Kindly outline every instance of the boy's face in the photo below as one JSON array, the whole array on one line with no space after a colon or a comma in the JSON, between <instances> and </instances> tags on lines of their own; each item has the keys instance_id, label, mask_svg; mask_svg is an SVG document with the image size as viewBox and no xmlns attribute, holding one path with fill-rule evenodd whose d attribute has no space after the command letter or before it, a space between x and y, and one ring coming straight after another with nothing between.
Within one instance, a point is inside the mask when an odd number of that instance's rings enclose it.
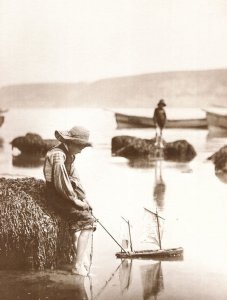
<instances>
[{"instance_id":1,"label":"boy's face","mask_svg":"<svg viewBox=\"0 0 227 300\"><path fill-rule=\"evenodd\" d=\"M79 153L84 149L84 145L77 144L72 142L68 143L69 154L70 153L71 155L75 155Z\"/></svg>"}]
</instances>

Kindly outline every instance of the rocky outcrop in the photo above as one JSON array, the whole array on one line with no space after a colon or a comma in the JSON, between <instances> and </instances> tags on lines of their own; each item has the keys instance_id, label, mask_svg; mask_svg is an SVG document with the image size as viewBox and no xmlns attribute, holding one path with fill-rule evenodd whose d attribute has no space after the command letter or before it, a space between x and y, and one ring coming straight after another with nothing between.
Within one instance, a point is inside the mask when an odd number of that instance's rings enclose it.
<instances>
[{"instance_id":1,"label":"rocky outcrop","mask_svg":"<svg viewBox=\"0 0 227 300\"><path fill-rule=\"evenodd\" d=\"M33 178L11 179L0 178L0 268L27 268L42 269L55 267L59 264L69 262L70 257L71 241L69 233L67 221L61 218L52 208L49 203L45 190L45 184L43 180L38 180Z\"/></svg>"},{"instance_id":2,"label":"rocky outcrop","mask_svg":"<svg viewBox=\"0 0 227 300\"><path fill-rule=\"evenodd\" d=\"M12 162L13 166L20 167L24 168L25 167L33 168L42 166L44 162L44 157L37 154L36 155L32 154L20 153L22 154L20 154L16 156L12 156Z\"/></svg>"},{"instance_id":3,"label":"rocky outcrop","mask_svg":"<svg viewBox=\"0 0 227 300\"><path fill-rule=\"evenodd\" d=\"M117 136L112 138L112 156L121 156L129 159L144 158L151 160L159 156L163 156L164 160L169 160L183 162L191 161L196 155L196 151L195 151L194 147L185 140L179 140L169 143L163 141L163 148L157 147L155 138L151 139L144 139L131 136Z\"/></svg>"},{"instance_id":4,"label":"rocky outcrop","mask_svg":"<svg viewBox=\"0 0 227 300\"><path fill-rule=\"evenodd\" d=\"M227 172L227 145L224 146L219 149L219 150L209 157L208 156L208 160L210 160L214 163L215 167L215 171L218 172L218 171Z\"/></svg>"},{"instance_id":5,"label":"rocky outcrop","mask_svg":"<svg viewBox=\"0 0 227 300\"><path fill-rule=\"evenodd\" d=\"M21 136L16 138L11 141L12 148L16 147L17 148L24 154L32 154L38 156L45 156L45 155L48 150L49 149L54 146L58 143L58 141L53 139L43 139L40 135L33 133L28 133L24 136Z\"/></svg>"}]
</instances>

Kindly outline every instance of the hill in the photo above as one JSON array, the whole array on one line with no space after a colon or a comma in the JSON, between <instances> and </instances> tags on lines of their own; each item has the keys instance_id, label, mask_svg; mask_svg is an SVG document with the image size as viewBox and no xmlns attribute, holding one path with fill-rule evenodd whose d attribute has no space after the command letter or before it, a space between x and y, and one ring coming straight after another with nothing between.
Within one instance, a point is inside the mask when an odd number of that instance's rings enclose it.
<instances>
[{"instance_id":1,"label":"hill","mask_svg":"<svg viewBox=\"0 0 227 300\"><path fill-rule=\"evenodd\" d=\"M192 71L164 72L112 78L104 79L88 83L49 83L27 84L3 86L0 90L1 107L14 107L103 107L150 107L155 105L160 98L164 98L169 106L201 107L213 104L226 105L227 101L227 69L222 69L218 70Z\"/></svg>"}]
</instances>

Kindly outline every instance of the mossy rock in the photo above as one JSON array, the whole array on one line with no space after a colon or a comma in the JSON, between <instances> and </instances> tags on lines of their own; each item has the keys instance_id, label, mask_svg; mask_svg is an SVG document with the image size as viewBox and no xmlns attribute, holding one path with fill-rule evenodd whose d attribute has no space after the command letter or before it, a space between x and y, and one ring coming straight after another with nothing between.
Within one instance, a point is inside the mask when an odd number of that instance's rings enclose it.
<instances>
[{"instance_id":1,"label":"mossy rock","mask_svg":"<svg viewBox=\"0 0 227 300\"><path fill-rule=\"evenodd\" d=\"M44 156L49 149L54 146L58 143L58 141L53 139L43 139L40 135L33 133L28 133L24 136L20 136L12 140L11 143L12 147L16 147L17 148L24 154L31 154L35 155Z\"/></svg>"},{"instance_id":2,"label":"mossy rock","mask_svg":"<svg viewBox=\"0 0 227 300\"><path fill-rule=\"evenodd\" d=\"M218 171L227 172L227 145L222 146L219 150L209 157L208 156L208 160L210 160L214 163L215 167L215 171L218 172Z\"/></svg>"},{"instance_id":3,"label":"mossy rock","mask_svg":"<svg viewBox=\"0 0 227 300\"><path fill-rule=\"evenodd\" d=\"M12 179L0 178L0 268L28 268L40 269L53 268L59 265L70 261L71 239L68 228L68 222L55 213L49 204L46 196L45 181L32 178Z\"/></svg>"},{"instance_id":4,"label":"mossy rock","mask_svg":"<svg viewBox=\"0 0 227 300\"><path fill-rule=\"evenodd\" d=\"M157 147L155 138L151 139L144 139L131 136L116 136L112 138L112 155L117 156L121 156L132 160L140 158L148 160L154 159L158 156L162 155L165 160L169 160L183 162L191 161L196 155L196 152L193 146L185 140L179 140L168 143L165 141L163 141L163 149Z\"/></svg>"}]
</instances>

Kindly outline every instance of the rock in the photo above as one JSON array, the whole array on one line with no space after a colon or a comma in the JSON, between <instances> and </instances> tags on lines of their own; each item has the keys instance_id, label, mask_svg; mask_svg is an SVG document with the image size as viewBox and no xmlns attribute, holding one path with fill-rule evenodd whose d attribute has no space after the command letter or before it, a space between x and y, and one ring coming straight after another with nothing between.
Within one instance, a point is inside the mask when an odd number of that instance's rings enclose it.
<instances>
[{"instance_id":1,"label":"rock","mask_svg":"<svg viewBox=\"0 0 227 300\"><path fill-rule=\"evenodd\" d=\"M219 149L219 150L209 157L207 159L212 161L214 163L215 167L215 172L222 171L226 171L227 173L227 145L224 146Z\"/></svg>"},{"instance_id":2,"label":"rock","mask_svg":"<svg viewBox=\"0 0 227 300\"><path fill-rule=\"evenodd\" d=\"M43 269L52 268L62 263L69 263L71 246L71 239L68 228L68 223L58 215L56 213L49 204L49 200L46 195L45 190L45 181L33 178L11 179L0 178L0 268L26 268Z\"/></svg>"},{"instance_id":3,"label":"rock","mask_svg":"<svg viewBox=\"0 0 227 300\"><path fill-rule=\"evenodd\" d=\"M177 161L181 162L190 161L196 156L196 152L193 146L190 144L185 140L178 140L170 143L166 143L165 147L164 148L164 158L167 160Z\"/></svg>"},{"instance_id":4,"label":"rock","mask_svg":"<svg viewBox=\"0 0 227 300\"><path fill-rule=\"evenodd\" d=\"M128 158L137 158L138 156L145 157L143 156L148 156L149 154L154 153L155 149L154 147L155 139L150 140L146 139L138 138L130 136L117 136L112 138L112 155L116 156L120 156Z\"/></svg>"},{"instance_id":5,"label":"rock","mask_svg":"<svg viewBox=\"0 0 227 300\"><path fill-rule=\"evenodd\" d=\"M40 156L39 154L37 155L32 154L28 153L22 153L20 154L12 157L12 162L13 166L20 167L27 167L31 168L38 167L42 166L44 162L44 157Z\"/></svg>"},{"instance_id":6,"label":"rock","mask_svg":"<svg viewBox=\"0 0 227 300\"><path fill-rule=\"evenodd\" d=\"M43 138L39 135L34 133L28 133L24 136L21 136L16 138L11 141L12 147L12 148L16 147L17 148L24 154L32 154L38 156L45 156L46 152L52 147L56 145L59 141L52 139L41 139Z\"/></svg>"},{"instance_id":7,"label":"rock","mask_svg":"<svg viewBox=\"0 0 227 300\"><path fill-rule=\"evenodd\" d=\"M117 136L112 138L112 156L121 156L127 158L131 160L139 158L151 160L158 156L162 155L163 151L163 156L165 160L169 160L182 162L186 162L192 160L196 156L196 152L193 146L185 140L179 140L169 143L163 140L163 149L158 148L155 144L156 140L155 138L151 139L145 139L129 136Z\"/></svg>"}]
</instances>

